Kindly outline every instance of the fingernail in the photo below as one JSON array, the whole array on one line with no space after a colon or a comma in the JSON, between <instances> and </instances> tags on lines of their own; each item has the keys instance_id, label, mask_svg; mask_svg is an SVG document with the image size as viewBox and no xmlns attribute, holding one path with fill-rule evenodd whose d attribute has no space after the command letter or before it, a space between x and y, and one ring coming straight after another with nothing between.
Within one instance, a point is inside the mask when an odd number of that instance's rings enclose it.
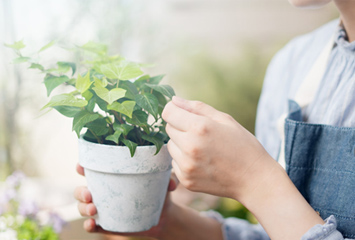
<instances>
[{"instance_id":1,"label":"fingernail","mask_svg":"<svg viewBox=\"0 0 355 240\"><path fill-rule=\"evenodd\" d=\"M82 200L85 202L87 202L86 195L84 191L82 191L81 194Z\"/></svg>"}]
</instances>

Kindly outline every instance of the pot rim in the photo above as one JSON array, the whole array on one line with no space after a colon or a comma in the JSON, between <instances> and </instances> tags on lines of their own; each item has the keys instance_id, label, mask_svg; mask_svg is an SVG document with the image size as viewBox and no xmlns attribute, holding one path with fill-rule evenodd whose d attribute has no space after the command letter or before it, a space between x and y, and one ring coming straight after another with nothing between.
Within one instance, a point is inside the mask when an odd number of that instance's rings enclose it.
<instances>
[{"instance_id":1,"label":"pot rim","mask_svg":"<svg viewBox=\"0 0 355 240\"><path fill-rule=\"evenodd\" d=\"M164 144L158 154L155 154L156 150L155 145L138 146L133 157L131 155L128 146L122 146L103 144L94 143L79 137L79 161L80 165L87 169L98 172L118 174L146 174L166 171L172 168L171 163L172 159L167 149L167 144Z\"/></svg>"}]
</instances>

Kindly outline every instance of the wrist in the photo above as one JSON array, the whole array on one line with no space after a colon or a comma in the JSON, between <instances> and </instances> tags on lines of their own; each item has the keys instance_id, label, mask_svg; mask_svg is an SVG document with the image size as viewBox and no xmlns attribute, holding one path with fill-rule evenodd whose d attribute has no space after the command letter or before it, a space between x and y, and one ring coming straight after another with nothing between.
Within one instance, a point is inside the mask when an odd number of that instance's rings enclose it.
<instances>
[{"instance_id":1,"label":"wrist","mask_svg":"<svg viewBox=\"0 0 355 240\"><path fill-rule=\"evenodd\" d=\"M244 193L240 199L241 203L251 211L267 232L271 239L287 239L291 240L295 239L299 239L311 228L317 224L324 224L323 220L318 215L306 201L294 185L282 167L274 160L270 157L266 157L260 165L258 170L260 174L258 176L250 185L248 192Z\"/></svg>"},{"instance_id":2,"label":"wrist","mask_svg":"<svg viewBox=\"0 0 355 240\"><path fill-rule=\"evenodd\" d=\"M170 208L165 226L160 235L158 239L165 240L178 240L182 239L187 240L203 239L208 240L223 240L221 223L214 219L206 216L201 215L199 212L188 207L187 207L172 203L171 208Z\"/></svg>"}]
</instances>

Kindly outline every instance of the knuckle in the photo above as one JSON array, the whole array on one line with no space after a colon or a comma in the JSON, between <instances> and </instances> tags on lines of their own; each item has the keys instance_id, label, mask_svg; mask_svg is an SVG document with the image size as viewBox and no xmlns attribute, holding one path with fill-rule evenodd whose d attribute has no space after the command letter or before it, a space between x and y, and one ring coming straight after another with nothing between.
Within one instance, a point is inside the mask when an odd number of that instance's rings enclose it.
<instances>
[{"instance_id":1,"label":"knuckle","mask_svg":"<svg viewBox=\"0 0 355 240\"><path fill-rule=\"evenodd\" d=\"M172 103L170 102L168 103L167 103L162 113L162 118L166 121L168 118L169 120L170 112L171 105Z\"/></svg>"},{"instance_id":2,"label":"knuckle","mask_svg":"<svg viewBox=\"0 0 355 240\"><path fill-rule=\"evenodd\" d=\"M191 145L187 147L186 152L187 155L194 159L196 159L200 157L202 151L201 151L200 147L199 147L196 145Z\"/></svg>"},{"instance_id":3,"label":"knuckle","mask_svg":"<svg viewBox=\"0 0 355 240\"><path fill-rule=\"evenodd\" d=\"M188 179L186 180L185 180L184 184L183 184L186 189L193 192L197 192L198 190L196 183L196 182L189 179Z\"/></svg>"},{"instance_id":4,"label":"knuckle","mask_svg":"<svg viewBox=\"0 0 355 240\"><path fill-rule=\"evenodd\" d=\"M203 102L199 101L193 101L192 103L192 107L195 109L199 109L203 108L205 104Z\"/></svg>"},{"instance_id":5,"label":"knuckle","mask_svg":"<svg viewBox=\"0 0 355 240\"><path fill-rule=\"evenodd\" d=\"M81 203L79 202L77 206L78 209L80 214L82 215L80 216L87 216L85 208L86 208L86 204Z\"/></svg>"},{"instance_id":6,"label":"knuckle","mask_svg":"<svg viewBox=\"0 0 355 240\"><path fill-rule=\"evenodd\" d=\"M226 120L231 121L235 121L235 120L231 115L226 113L221 113L224 115L222 115Z\"/></svg>"},{"instance_id":7,"label":"knuckle","mask_svg":"<svg viewBox=\"0 0 355 240\"><path fill-rule=\"evenodd\" d=\"M191 175L195 172L196 168L191 164L187 165L186 165L182 167L182 170L185 174L190 175Z\"/></svg>"},{"instance_id":8,"label":"knuckle","mask_svg":"<svg viewBox=\"0 0 355 240\"><path fill-rule=\"evenodd\" d=\"M207 119L204 119L198 122L199 123L194 124L193 129L195 133L199 136L204 136L208 134L209 132L210 127L209 123Z\"/></svg>"},{"instance_id":9,"label":"knuckle","mask_svg":"<svg viewBox=\"0 0 355 240\"><path fill-rule=\"evenodd\" d=\"M181 182L183 186L187 189L191 191L194 191L196 189L195 182L189 179L186 179L182 182Z\"/></svg>"}]
</instances>

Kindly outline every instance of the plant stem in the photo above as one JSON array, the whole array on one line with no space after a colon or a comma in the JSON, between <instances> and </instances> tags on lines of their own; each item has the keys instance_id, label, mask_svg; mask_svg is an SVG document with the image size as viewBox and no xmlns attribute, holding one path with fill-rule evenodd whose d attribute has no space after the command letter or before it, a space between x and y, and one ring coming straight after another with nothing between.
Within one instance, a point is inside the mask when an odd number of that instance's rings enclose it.
<instances>
[{"instance_id":1,"label":"plant stem","mask_svg":"<svg viewBox=\"0 0 355 240\"><path fill-rule=\"evenodd\" d=\"M116 111L112 111L116 119L122 124L124 124L125 123L121 117Z\"/></svg>"},{"instance_id":2,"label":"plant stem","mask_svg":"<svg viewBox=\"0 0 355 240\"><path fill-rule=\"evenodd\" d=\"M98 143L102 144L102 142L100 138L90 129L89 130L94 136L97 140Z\"/></svg>"}]
</instances>

